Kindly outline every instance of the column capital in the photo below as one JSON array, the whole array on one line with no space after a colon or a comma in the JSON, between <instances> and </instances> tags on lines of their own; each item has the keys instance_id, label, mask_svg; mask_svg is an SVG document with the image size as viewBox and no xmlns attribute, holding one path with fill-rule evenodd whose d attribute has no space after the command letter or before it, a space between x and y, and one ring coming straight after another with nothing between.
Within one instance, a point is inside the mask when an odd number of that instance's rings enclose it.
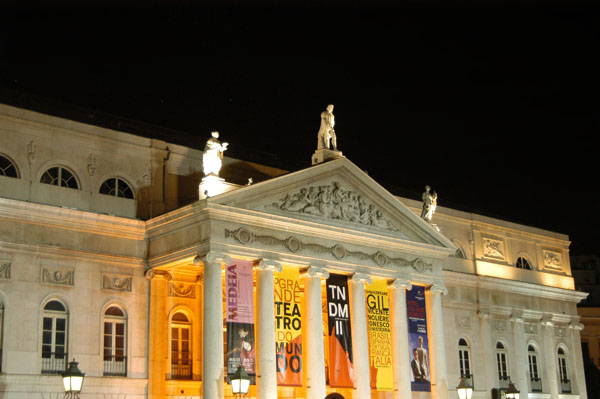
<instances>
[{"instance_id":1,"label":"column capital","mask_svg":"<svg viewBox=\"0 0 600 399\"><path fill-rule=\"evenodd\" d=\"M448 294L448 290L447 289L444 285L439 284L435 284L431 286L430 289L433 294L437 294L446 295Z\"/></svg>"},{"instance_id":2,"label":"column capital","mask_svg":"<svg viewBox=\"0 0 600 399\"><path fill-rule=\"evenodd\" d=\"M483 319L488 320L492 318L492 316L490 312L486 310L482 311L481 310L477 312L478 316Z\"/></svg>"},{"instance_id":3,"label":"column capital","mask_svg":"<svg viewBox=\"0 0 600 399\"><path fill-rule=\"evenodd\" d=\"M214 252L209 252L202 256L199 255L194 258L194 265L199 266L202 264L211 264L218 263L227 265L231 263L231 259L228 255L220 253Z\"/></svg>"},{"instance_id":4,"label":"column capital","mask_svg":"<svg viewBox=\"0 0 600 399\"><path fill-rule=\"evenodd\" d=\"M554 326L554 324L552 320L552 315L550 314L544 314L541 319L540 322L541 324L545 326L550 327Z\"/></svg>"},{"instance_id":5,"label":"column capital","mask_svg":"<svg viewBox=\"0 0 600 399\"><path fill-rule=\"evenodd\" d=\"M370 276L366 274L360 273L354 273L352 277L352 281L355 283L370 284L372 284L372 280Z\"/></svg>"},{"instance_id":6,"label":"column capital","mask_svg":"<svg viewBox=\"0 0 600 399\"><path fill-rule=\"evenodd\" d=\"M310 267L304 271L303 275L305 276L316 277L325 278L325 279L329 278L329 272L325 269L320 267L312 266Z\"/></svg>"},{"instance_id":7,"label":"column capital","mask_svg":"<svg viewBox=\"0 0 600 399\"><path fill-rule=\"evenodd\" d=\"M172 277L171 273L165 270L149 269L144 273L144 277L148 280L151 280L158 276L159 276L168 281L172 281Z\"/></svg>"},{"instance_id":8,"label":"column capital","mask_svg":"<svg viewBox=\"0 0 600 399\"><path fill-rule=\"evenodd\" d=\"M584 325L582 323L576 322L572 322L570 323L569 324L569 328L570 328L581 331L584 329Z\"/></svg>"},{"instance_id":9,"label":"column capital","mask_svg":"<svg viewBox=\"0 0 600 399\"><path fill-rule=\"evenodd\" d=\"M389 288L398 289L410 290L412 289L412 285L410 281L405 279L396 279L387 283Z\"/></svg>"},{"instance_id":10,"label":"column capital","mask_svg":"<svg viewBox=\"0 0 600 399\"><path fill-rule=\"evenodd\" d=\"M282 271L282 266L280 262L272 260L266 259L261 259L257 266L256 267L261 270L267 271L280 272Z\"/></svg>"},{"instance_id":11,"label":"column capital","mask_svg":"<svg viewBox=\"0 0 600 399\"><path fill-rule=\"evenodd\" d=\"M510 321L512 322L519 323L524 323L523 314L523 312L521 311L513 311L513 312L510 317Z\"/></svg>"}]
</instances>

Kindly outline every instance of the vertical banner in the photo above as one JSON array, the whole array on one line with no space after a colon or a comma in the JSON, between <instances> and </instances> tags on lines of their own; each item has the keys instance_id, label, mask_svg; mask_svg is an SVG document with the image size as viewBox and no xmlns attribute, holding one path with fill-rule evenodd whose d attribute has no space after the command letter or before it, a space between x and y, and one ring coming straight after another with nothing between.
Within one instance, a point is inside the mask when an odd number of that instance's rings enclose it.
<instances>
[{"instance_id":1,"label":"vertical banner","mask_svg":"<svg viewBox=\"0 0 600 399\"><path fill-rule=\"evenodd\" d=\"M295 268L283 267L282 272L274 274L274 295L276 338L276 372L278 385L297 386L302 386L302 360L301 309L302 291L299 284L299 270Z\"/></svg>"},{"instance_id":2,"label":"vertical banner","mask_svg":"<svg viewBox=\"0 0 600 399\"><path fill-rule=\"evenodd\" d=\"M239 365L243 365L249 376L255 376L255 346L254 323L253 280L253 272L252 261L233 260L226 268L226 314L227 336L227 369L229 377L237 371Z\"/></svg>"},{"instance_id":3,"label":"vertical banner","mask_svg":"<svg viewBox=\"0 0 600 399\"><path fill-rule=\"evenodd\" d=\"M386 280L373 280L373 283L367 286L366 293L369 344L370 364L371 388L379 390L394 390L392 359L392 344L390 324L389 299Z\"/></svg>"},{"instance_id":4,"label":"vertical banner","mask_svg":"<svg viewBox=\"0 0 600 399\"><path fill-rule=\"evenodd\" d=\"M411 386L412 391L420 391L431 392L430 377L430 367L428 354L429 352L428 345L427 328L425 288L421 286L417 286L413 285L412 289L406 293L409 345L411 372L412 379Z\"/></svg>"},{"instance_id":5,"label":"vertical banner","mask_svg":"<svg viewBox=\"0 0 600 399\"><path fill-rule=\"evenodd\" d=\"M329 349L329 385L333 387L353 387L353 364L352 343L347 276L343 275L330 274L327 280L328 329Z\"/></svg>"}]
</instances>

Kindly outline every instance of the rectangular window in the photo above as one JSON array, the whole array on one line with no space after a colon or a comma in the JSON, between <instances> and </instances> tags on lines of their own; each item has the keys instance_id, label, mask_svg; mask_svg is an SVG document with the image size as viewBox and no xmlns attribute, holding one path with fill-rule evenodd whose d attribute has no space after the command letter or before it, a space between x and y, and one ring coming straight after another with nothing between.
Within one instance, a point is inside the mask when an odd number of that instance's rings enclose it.
<instances>
[{"instance_id":1,"label":"rectangular window","mask_svg":"<svg viewBox=\"0 0 600 399\"><path fill-rule=\"evenodd\" d=\"M126 360L125 323L121 321L105 320L104 325L104 348L103 352L104 364L104 375L117 376L126 376Z\"/></svg>"}]
</instances>

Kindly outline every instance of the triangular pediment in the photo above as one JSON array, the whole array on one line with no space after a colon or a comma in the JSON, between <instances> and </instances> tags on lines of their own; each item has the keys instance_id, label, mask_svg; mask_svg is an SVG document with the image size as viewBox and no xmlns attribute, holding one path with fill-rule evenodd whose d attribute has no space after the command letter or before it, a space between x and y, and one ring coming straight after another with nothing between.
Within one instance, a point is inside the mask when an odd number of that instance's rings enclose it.
<instances>
[{"instance_id":1,"label":"triangular pediment","mask_svg":"<svg viewBox=\"0 0 600 399\"><path fill-rule=\"evenodd\" d=\"M345 157L233 191L210 198L210 202L264 213L302 221L334 226L348 230L354 230L358 233L363 232L409 241L449 248L453 248L453 244L426 222L416 215L395 197Z\"/></svg>"}]
</instances>

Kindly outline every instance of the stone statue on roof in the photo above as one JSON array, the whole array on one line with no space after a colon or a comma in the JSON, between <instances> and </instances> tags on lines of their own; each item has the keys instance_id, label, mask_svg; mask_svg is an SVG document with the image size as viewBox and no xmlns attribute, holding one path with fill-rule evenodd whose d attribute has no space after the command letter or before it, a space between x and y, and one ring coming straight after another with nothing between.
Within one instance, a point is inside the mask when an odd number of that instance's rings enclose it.
<instances>
[{"instance_id":1,"label":"stone statue on roof","mask_svg":"<svg viewBox=\"0 0 600 399\"><path fill-rule=\"evenodd\" d=\"M333 112L334 106L330 104L326 108L326 110L321 113L321 123L320 128L318 134L318 144L317 149L330 149L337 150L337 140L334 128L335 124L335 118Z\"/></svg>"},{"instance_id":2,"label":"stone statue on roof","mask_svg":"<svg viewBox=\"0 0 600 399\"><path fill-rule=\"evenodd\" d=\"M228 144L227 142L221 143L218 138L219 138L219 134L216 130L210 133L212 137L208 139L204 149L203 160L203 169L205 176L218 176L220 170L222 165L223 153L227 148Z\"/></svg>"},{"instance_id":3,"label":"stone statue on roof","mask_svg":"<svg viewBox=\"0 0 600 399\"><path fill-rule=\"evenodd\" d=\"M432 221L433 215L437 206L437 199L438 197L435 191L431 192L430 186L426 185L425 187L425 191L422 196L423 203L423 207L422 211L421 216L425 221L430 222Z\"/></svg>"}]
</instances>

